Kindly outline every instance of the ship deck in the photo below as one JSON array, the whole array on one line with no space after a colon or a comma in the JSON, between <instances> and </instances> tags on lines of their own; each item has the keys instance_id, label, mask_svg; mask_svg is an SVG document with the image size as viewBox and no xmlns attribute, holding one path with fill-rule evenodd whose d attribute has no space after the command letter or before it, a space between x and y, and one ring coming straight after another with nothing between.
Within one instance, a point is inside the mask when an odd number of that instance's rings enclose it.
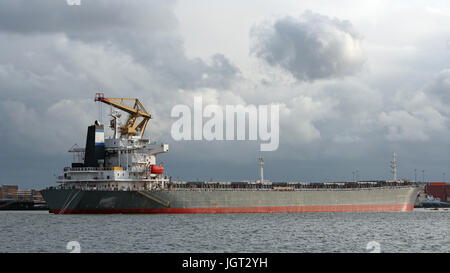
<instances>
[{"instance_id":1,"label":"ship deck","mask_svg":"<svg viewBox=\"0 0 450 273\"><path fill-rule=\"evenodd\" d=\"M262 182L229 182L184 181L173 181L168 183L165 189L161 189L159 190L180 191L252 191L286 191L309 190L352 190L378 188L389 188L410 187L416 185L416 183L405 181L399 181L395 182L389 181L369 181L347 182ZM62 184L56 187L50 187L50 189L72 189L72 186ZM89 187L83 188L82 185L80 189L87 190L96 190L95 188ZM111 191L122 191L122 189L111 189ZM129 188L123 191L130 191Z\"/></svg>"}]
</instances>

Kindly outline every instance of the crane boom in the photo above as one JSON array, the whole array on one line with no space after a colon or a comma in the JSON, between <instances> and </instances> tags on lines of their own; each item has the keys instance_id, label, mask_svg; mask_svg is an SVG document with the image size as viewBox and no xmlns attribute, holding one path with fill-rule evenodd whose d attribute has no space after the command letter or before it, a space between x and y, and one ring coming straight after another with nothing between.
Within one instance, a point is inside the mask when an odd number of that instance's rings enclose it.
<instances>
[{"instance_id":1,"label":"crane boom","mask_svg":"<svg viewBox=\"0 0 450 273\"><path fill-rule=\"evenodd\" d=\"M125 137L130 138L133 136L138 136L142 137L148 122L152 117L145 109L138 99L124 98L105 98L103 93L96 93L95 97L95 101L99 101L112 106L129 114L126 124L120 127L121 137ZM134 101L134 106L130 107L122 103L125 101ZM138 123L138 118L142 118L142 120Z\"/></svg>"}]
</instances>

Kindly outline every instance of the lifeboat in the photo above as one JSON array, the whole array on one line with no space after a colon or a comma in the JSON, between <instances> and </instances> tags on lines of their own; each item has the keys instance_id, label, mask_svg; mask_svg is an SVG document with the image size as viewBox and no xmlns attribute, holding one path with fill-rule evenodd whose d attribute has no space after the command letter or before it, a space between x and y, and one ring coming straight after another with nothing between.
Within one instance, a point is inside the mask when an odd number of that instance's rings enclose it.
<instances>
[{"instance_id":1,"label":"lifeboat","mask_svg":"<svg viewBox=\"0 0 450 273\"><path fill-rule=\"evenodd\" d=\"M150 166L150 172L153 174L163 174L164 169L163 166L151 165Z\"/></svg>"}]
</instances>

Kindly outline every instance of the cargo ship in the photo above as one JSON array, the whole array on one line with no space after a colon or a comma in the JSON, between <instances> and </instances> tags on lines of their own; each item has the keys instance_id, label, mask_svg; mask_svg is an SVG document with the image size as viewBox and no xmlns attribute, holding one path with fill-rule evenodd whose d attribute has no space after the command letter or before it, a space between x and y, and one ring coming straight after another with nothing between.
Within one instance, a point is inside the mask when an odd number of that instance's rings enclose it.
<instances>
[{"instance_id":1,"label":"cargo ship","mask_svg":"<svg viewBox=\"0 0 450 273\"><path fill-rule=\"evenodd\" d=\"M322 183L304 182L273 182L264 180L263 175L264 160L260 157L260 179L251 182L209 181L200 182L174 181L166 174L162 165L157 162L157 155L170 151L168 144L152 142L143 136L147 124L152 117L137 99L106 98L102 93L97 93L94 100L111 106L110 125L112 136L105 138L105 126L97 121L88 128L85 148L74 145L69 151L74 155L74 160L70 167L65 167L61 176L57 178L57 186L47 188L41 191L51 213L60 214L68 214L153 213L290 213L313 212L369 212L392 211L413 211L415 201L421 188L413 183L404 180L380 181L351 181ZM121 112L125 112L127 116L125 123L119 123Z\"/></svg>"}]
</instances>

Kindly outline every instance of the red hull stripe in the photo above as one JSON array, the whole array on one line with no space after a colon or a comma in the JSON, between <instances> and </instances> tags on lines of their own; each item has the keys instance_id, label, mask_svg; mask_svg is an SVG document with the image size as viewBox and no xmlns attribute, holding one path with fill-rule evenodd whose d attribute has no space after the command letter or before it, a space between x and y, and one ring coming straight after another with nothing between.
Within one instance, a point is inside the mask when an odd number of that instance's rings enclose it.
<instances>
[{"instance_id":1,"label":"red hull stripe","mask_svg":"<svg viewBox=\"0 0 450 273\"><path fill-rule=\"evenodd\" d=\"M205 208L142 208L106 209L67 209L63 210L59 209L50 209L50 213L61 214L115 214L119 213L128 214L160 214L173 213L177 214L192 213L292 213L315 212L370 212L393 211L412 211L414 207L414 204L384 204L382 205L347 205L325 206L287 206L265 207L227 207L215 208L211 207Z\"/></svg>"}]
</instances>

